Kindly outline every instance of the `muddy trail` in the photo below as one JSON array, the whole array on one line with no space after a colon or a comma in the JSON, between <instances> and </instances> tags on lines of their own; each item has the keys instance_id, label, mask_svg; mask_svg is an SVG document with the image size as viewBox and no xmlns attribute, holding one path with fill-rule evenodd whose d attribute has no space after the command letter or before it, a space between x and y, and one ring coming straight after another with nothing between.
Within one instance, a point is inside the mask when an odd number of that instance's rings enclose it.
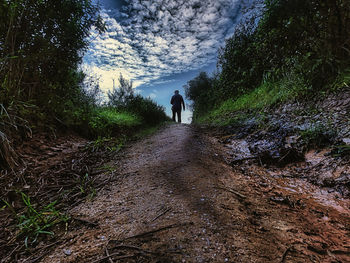
<instances>
[{"instance_id":1,"label":"muddy trail","mask_svg":"<svg viewBox=\"0 0 350 263\"><path fill-rule=\"evenodd\" d=\"M323 160L318 152L309 153L304 161L285 167L268 167L249 160L232 163L238 158L245 159L245 155L232 157L232 147L239 148L243 141L231 139L229 145L219 138L208 135L190 125L173 124L163 128L155 134L136 143L125 149L121 156L113 156L103 165L113 171L102 176L113 178L98 191L96 196L72 207L68 212L71 217L80 220L81 224L70 227L38 258L34 262L170 262L336 262L350 262L350 200L339 193L311 183L303 177L286 176L295 170L304 171L310 165L315 166L315 162Z\"/></svg>"}]
</instances>

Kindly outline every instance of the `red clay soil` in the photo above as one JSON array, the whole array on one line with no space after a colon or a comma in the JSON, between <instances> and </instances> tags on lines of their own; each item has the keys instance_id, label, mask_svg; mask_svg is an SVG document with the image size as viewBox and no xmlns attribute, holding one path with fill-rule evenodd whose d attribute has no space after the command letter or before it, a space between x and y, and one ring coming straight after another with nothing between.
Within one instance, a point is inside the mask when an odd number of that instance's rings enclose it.
<instances>
[{"instance_id":1,"label":"red clay soil","mask_svg":"<svg viewBox=\"0 0 350 263\"><path fill-rule=\"evenodd\" d=\"M102 188L94 199L82 203L69 211L72 216L94 224L86 224L75 230L70 230L41 261L47 263L62 262L224 262L350 262L350 202L341 198L337 193L329 193L301 180L280 177L278 173L256 165L231 167L224 160L228 158L224 146L217 139L203 135L190 126L176 124L164 128L154 135L134 144L124 152L124 159L116 158L107 164L118 171L117 179Z\"/></svg>"}]
</instances>

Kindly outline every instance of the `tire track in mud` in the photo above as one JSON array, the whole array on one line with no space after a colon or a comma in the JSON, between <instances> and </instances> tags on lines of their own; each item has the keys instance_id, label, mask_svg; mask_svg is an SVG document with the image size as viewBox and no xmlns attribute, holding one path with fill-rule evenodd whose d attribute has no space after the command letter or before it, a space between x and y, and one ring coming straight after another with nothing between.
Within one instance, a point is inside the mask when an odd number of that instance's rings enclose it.
<instances>
[{"instance_id":1,"label":"tire track in mud","mask_svg":"<svg viewBox=\"0 0 350 263\"><path fill-rule=\"evenodd\" d=\"M79 229L67 233L65 239L41 262L350 262L349 239L349 207L338 214L330 208L308 202L306 206L292 206L271 201L271 195L280 188L272 182L263 182L261 176L253 176L245 174L244 167L235 170L224 162L224 151L214 138L204 135L191 126L175 124L161 129L157 134L136 143L126 150L124 158L109 161L107 164L117 169L117 178L103 188L93 200L87 201L74 208L70 213L75 217L91 222L96 222L98 226L83 226ZM323 217L327 214L327 220Z\"/></svg>"}]
</instances>

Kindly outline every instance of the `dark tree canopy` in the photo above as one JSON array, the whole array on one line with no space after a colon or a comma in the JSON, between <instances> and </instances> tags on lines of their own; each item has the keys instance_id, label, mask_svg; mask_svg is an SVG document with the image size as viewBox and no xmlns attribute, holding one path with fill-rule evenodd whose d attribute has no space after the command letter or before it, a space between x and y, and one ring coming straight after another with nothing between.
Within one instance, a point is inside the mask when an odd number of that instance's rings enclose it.
<instances>
[{"instance_id":1,"label":"dark tree canopy","mask_svg":"<svg viewBox=\"0 0 350 263\"><path fill-rule=\"evenodd\" d=\"M74 87L82 81L83 76L76 70L88 45L87 40L91 27L95 27L99 30L103 30L103 24L98 14L98 7L86 0L60 0L56 1L46 0L16 0L12 1L0 0L0 80L2 84L0 95L4 103L8 103L14 99L19 99L24 101L33 100L46 104L51 96L64 98L76 92Z\"/></svg>"}]
</instances>

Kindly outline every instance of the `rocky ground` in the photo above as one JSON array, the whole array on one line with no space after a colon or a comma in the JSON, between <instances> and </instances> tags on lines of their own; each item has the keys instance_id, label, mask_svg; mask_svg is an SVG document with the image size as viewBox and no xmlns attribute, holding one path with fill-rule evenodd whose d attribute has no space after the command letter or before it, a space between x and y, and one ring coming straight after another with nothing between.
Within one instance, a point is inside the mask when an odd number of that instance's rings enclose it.
<instances>
[{"instance_id":1,"label":"rocky ground","mask_svg":"<svg viewBox=\"0 0 350 263\"><path fill-rule=\"evenodd\" d=\"M331 148L320 151L311 150L295 159L292 153L287 162L264 154L253 145L263 137L250 135L219 133L213 135L192 126L175 124L165 127L152 136L132 144L120 154L110 155L101 165L109 168L102 171L98 166L89 173L97 173L101 187L93 197L71 206L66 212L74 219L67 226L57 230L57 235L49 240L43 240L35 254L25 253L17 254L4 253L2 262L278 262L350 262L350 202L348 194L349 188L346 179L349 173L347 158L338 158L331 155ZM321 173L327 178L329 184L319 183ZM6 246L6 239L2 237L2 251Z\"/></svg>"}]
</instances>

